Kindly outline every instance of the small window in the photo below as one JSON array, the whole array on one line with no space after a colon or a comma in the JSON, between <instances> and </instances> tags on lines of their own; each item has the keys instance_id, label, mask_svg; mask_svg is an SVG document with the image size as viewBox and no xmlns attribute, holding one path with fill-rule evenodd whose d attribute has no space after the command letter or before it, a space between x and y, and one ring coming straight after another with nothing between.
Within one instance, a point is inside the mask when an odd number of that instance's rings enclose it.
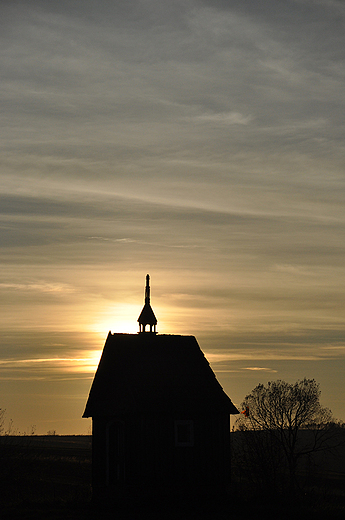
<instances>
[{"instance_id":1,"label":"small window","mask_svg":"<svg viewBox=\"0 0 345 520\"><path fill-rule=\"evenodd\" d=\"M179 447L186 446L194 446L194 439L193 420L175 420L175 446Z\"/></svg>"}]
</instances>

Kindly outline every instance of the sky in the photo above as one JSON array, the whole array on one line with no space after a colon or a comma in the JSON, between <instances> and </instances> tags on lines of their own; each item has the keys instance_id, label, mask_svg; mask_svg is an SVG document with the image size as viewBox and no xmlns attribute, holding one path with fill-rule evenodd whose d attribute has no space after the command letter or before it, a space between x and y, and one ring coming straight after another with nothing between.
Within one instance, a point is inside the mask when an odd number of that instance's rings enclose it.
<instances>
[{"instance_id":1,"label":"sky","mask_svg":"<svg viewBox=\"0 0 345 520\"><path fill-rule=\"evenodd\" d=\"M173 0L167 3L156 0L85 0L9 1L0 2L1 135L0 174L0 405L17 432L89 434L90 420L81 418L95 371L108 331L137 333L139 315L143 305L146 273L151 275L151 303L158 320L159 333L195 335L225 391L237 406L257 384L278 379L294 382L307 376L320 382L322 404L331 409L335 417L345 421L344 225L345 2L338 0Z\"/></svg>"}]
</instances>

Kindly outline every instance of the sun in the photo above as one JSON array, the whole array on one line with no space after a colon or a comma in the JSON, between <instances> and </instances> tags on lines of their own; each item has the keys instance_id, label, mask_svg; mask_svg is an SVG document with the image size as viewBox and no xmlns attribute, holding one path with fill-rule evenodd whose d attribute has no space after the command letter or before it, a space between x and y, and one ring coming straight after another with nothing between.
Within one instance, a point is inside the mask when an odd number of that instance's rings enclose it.
<instances>
[{"instance_id":1,"label":"sun","mask_svg":"<svg viewBox=\"0 0 345 520\"><path fill-rule=\"evenodd\" d=\"M113 333L123 333L136 334L139 330L137 319L140 313L140 309L139 305L125 304L123 305L114 305L98 314L98 320L90 325L91 330L100 334L104 337L110 331Z\"/></svg>"},{"instance_id":2,"label":"sun","mask_svg":"<svg viewBox=\"0 0 345 520\"><path fill-rule=\"evenodd\" d=\"M109 329L113 333L128 333L133 334L138 332L138 326L137 322L135 322L127 320L115 320L114 319L113 324Z\"/></svg>"}]
</instances>

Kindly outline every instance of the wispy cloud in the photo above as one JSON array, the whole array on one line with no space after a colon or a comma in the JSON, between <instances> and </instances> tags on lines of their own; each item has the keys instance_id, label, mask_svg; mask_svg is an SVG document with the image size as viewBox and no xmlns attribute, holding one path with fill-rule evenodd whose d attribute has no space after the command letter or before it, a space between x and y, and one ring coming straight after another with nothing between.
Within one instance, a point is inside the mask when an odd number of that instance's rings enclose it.
<instances>
[{"instance_id":1,"label":"wispy cloud","mask_svg":"<svg viewBox=\"0 0 345 520\"><path fill-rule=\"evenodd\" d=\"M232 361L265 360L273 360L286 361L290 360L299 361L315 361L325 359L329 357L333 357L332 355L312 354L314 353L304 351L298 352L291 350L291 352L279 348L272 350L248 350L244 352L243 350L233 350L224 354L215 354L212 352L207 352L206 356L209 360L211 364L224 364Z\"/></svg>"},{"instance_id":2,"label":"wispy cloud","mask_svg":"<svg viewBox=\"0 0 345 520\"><path fill-rule=\"evenodd\" d=\"M230 112L228 113L208 113L197 116L195 119L196 122L206 122L223 124L228 125L238 124L241 125L245 125L252 121L252 116L245 116L239 113L235 112Z\"/></svg>"},{"instance_id":3,"label":"wispy cloud","mask_svg":"<svg viewBox=\"0 0 345 520\"><path fill-rule=\"evenodd\" d=\"M242 370L257 371L268 372L272 373L276 373L277 371L270 368L262 367L244 367L244 369Z\"/></svg>"},{"instance_id":4,"label":"wispy cloud","mask_svg":"<svg viewBox=\"0 0 345 520\"><path fill-rule=\"evenodd\" d=\"M50 283L45 282L37 283L32 282L24 283L0 283L0 290L30 291L38 292L55 293L71 293L75 292L75 288L71 286L66 284Z\"/></svg>"},{"instance_id":5,"label":"wispy cloud","mask_svg":"<svg viewBox=\"0 0 345 520\"><path fill-rule=\"evenodd\" d=\"M68 374L72 373L81 374L94 374L98 364L100 356L100 351L87 351L83 357L72 357L34 358L24 359L12 358L0 360L0 365L4 379L10 380L24 377L25 380L36 379L50 379L52 376L55 380L57 375Z\"/></svg>"}]
</instances>

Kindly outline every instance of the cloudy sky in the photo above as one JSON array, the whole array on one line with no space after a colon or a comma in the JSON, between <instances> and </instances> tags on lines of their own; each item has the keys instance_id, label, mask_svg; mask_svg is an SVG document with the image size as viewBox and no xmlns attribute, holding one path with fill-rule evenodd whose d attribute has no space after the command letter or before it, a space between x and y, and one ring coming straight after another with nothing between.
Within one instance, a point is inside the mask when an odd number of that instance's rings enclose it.
<instances>
[{"instance_id":1,"label":"cloudy sky","mask_svg":"<svg viewBox=\"0 0 345 520\"><path fill-rule=\"evenodd\" d=\"M344 222L345 2L338 0L171 0L84 0L18 1L1 2L1 66L0 271L0 406L21 433L36 425L36 432L87 433L90 423L81 417L97 362L108 332L137 332L137 320L143 304L145 275L151 274L151 302L158 320L159 333L194 334L227 393L237 406L258 383L280 378L293 382L304 377L314 378L321 384L322 404L331 408L336 417L345 421Z\"/></svg>"}]
</instances>

